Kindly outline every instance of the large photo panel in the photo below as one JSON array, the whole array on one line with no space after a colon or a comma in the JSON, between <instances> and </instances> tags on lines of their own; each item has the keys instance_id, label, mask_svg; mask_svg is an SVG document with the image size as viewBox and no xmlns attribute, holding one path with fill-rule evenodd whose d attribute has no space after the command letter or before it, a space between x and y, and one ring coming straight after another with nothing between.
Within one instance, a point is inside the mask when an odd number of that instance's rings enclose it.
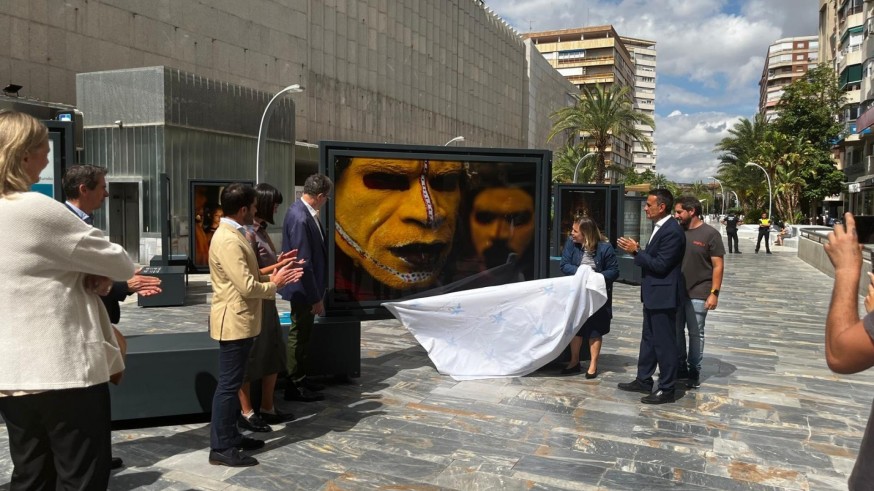
<instances>
[{"instance_id":1,"label":"large photo panel","mask_svg":"<svg viewBox=\"0 0 874 491\"><path fill-rule=\"evenodd\" d=\"M224 216L220 198L221 194L225 187L235 182L251 184L251 181L215 180L189 180L189 208L190 212L189 259L192 271L199 273L209 273L209 248L212 237L219 225L221 218Z\"/></svg>"},{"instance_id":2,"label":"large photo panel","mask_svg":"<svg viewBox=\"0 0 874 491\"><path fill-rule=\"evenodd\" d=\"M377 308L383 302L540 278L545 277L547 261L548 184L550 180L551 154L547 151L531 150L431 147L333 142L321 142L321 166L335 184L334 196L326 208L329 261L329 288L326 307L333 312Z\"/></svg>"}]
</instances>

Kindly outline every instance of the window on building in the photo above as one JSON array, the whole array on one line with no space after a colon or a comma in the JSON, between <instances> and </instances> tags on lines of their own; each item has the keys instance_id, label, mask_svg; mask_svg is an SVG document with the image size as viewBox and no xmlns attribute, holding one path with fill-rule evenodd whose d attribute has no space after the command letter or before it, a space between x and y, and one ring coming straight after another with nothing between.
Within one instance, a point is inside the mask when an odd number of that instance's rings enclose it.
<instances>
[{"instance_id":1,"label":"window on building","mask_svg":"<svg viewBox=\"0 0 874 491\"><path fill-rule=\"evenodd\" d=\"M573 50L563 50L558 52L558 61L568 61L577 60L585 58L586 51L582 49L577 49Z\"/></svg>"}]
</instances>

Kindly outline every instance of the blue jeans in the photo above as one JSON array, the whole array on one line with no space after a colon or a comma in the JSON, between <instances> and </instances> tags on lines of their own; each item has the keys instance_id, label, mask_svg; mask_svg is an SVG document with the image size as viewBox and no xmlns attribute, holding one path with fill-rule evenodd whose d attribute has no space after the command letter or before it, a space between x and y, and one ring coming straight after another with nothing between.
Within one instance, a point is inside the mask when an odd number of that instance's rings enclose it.
<instances>
[{"instance_id":1,"label":"blue jeans","mask_svg":"<svg viewBox=\"0 0 874 491\"><path fill-rule=\"evenodd\" d=\"M678 311L677 320L677 346L680 368L688 367L689 372L700 373L703 354L705 335L705 323L707 312L704 299L687 299ZM689 331L688 358L687 357L685 329Z\"/></svg>"},{"instance_id":2,"label":"blue jeans","mask_svg":"<svg viewBox=\"0 0 874 491\"><path fill-rule=\"evenodd\" d=\"M240 443L242 436L237 427L237 421L241 410L238 392L242 385L245 369L254 338L248 338L240 340L220 341L218 382L212 405L211 424L211 449L221 451L236 446Z\"/></svg>"}]
</instances>

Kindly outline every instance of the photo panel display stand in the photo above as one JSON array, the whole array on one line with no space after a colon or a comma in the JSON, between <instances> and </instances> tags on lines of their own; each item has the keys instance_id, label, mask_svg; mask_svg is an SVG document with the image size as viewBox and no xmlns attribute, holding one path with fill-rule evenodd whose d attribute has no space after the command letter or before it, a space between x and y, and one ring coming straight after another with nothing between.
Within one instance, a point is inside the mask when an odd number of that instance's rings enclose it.
<instances>
[{"instance_id":1,"label":"photo panel display stand","mask_svg":"<svg viewBox=\"0 0 874 491\"><path fill-rule=\"evenodd\" d=\"M148 296L138 296L138 306L143 307L155 307L180 306L184 304L186 292L186 279L187 269L185 265L170 265L170 238L172 222L172 210L170 198L171 188L169 176L165 173L159 175L160 197L160 215L163 221L161 230L162 246L162 253L160 257L160 264L155 264L156 258L151 259L150 266L142 268L140 274L161 278L161 293Z\"/></svg>"},{"instance_id":2,"label":"photo panel display stand","mask_svg":"<svg viewBox=\"0 0 874 491\"><path fill-rule=\"evenodd\" d=\"M545 150L396 145L328 141L320 143L320 167L335 183L334 195L322 212L328 239L328 290L326 301L329 316L388 317L388 312L380 306L384 302L547 277L548 271L548 206L551 169L551 152Z\"/></svg>"}]
</instances>

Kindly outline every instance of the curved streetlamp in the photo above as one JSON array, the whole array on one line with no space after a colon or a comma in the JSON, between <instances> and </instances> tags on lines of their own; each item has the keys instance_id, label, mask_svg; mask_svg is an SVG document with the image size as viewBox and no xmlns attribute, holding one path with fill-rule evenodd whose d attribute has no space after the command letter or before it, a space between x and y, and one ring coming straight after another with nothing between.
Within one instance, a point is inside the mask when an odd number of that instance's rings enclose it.
<instances>
[{"instance_id":1,"label":"curved streetlamp","mask_svg":"<svg viewBox=\"0 0 874 491\"><path fill-rule=\"evenodd\" d=\"M266 152L266 135L269 125L269 121L275 108L274 104L281 96L287 93L297 93L301 92L305 89L298 84L294 84L283 89L274 95L270 100L266 106L260 122L256 150L256 185L262 181L261 170ZM296 120L294 99L291 99L292 110L291 129L292 155L292 163L294 163L295 129L295 120Z\"/></svg>"},{"instance_id":2,"label":"curved streetlamp","mask_svg":"<svg viewBox=\"0 0 874 491\"><path fill-rule=\"evenodd\" d=\"M575 185L577 182L577 175L579 167L584 160L588 157L598 155L594 152L590 152L580 158L574 169L573 182Z\"/></svg>"},{"instance_id":3,"label":"curved streetlamp","mask_svg":"<svg viewBox=\"0 0 874 491\"><path fill-rule=\"evenodd\" d=\"M703 204L705 203L709 200L705 199L700 199L702 200L698 200ZM709 215L708 211L705 205L705 215Z\"/></svg>"},{"instance_id":4,"label":"curved streetlamp","mask_svg":"<svg viewBox=\"0 0 874 491\"><path fill-rule=\"evenodd\" d=\"M739 204L739 199L737 193L732 190L729 190L729 192L733 194L735 198L736 202L736 206L738 206L739 208L740 202Z\"/></svg>"},{"instance_id":5,"label":"curved streetlamp","mask_svg":"<svg viewBox=\"0 0 874 491\"><path fill-rule=\"evenodd\" d=\"M769 196L769 210L768 219L771 220L772 218L772 189L771 184L770 177L765 169L760 165L754 162L749 162L744 165L747 166L753 166L757 167L762 170L765 174L767 179L768 184Z\"/></svg>"},{"instance_id":6,"label":"curved streetlamp","mask_svg":"<svg viewBox=\"0 0 874 491\"><path fill-rule=\"evenodd\" d=\"M465 140L464 136L456 136L444 144L444 146L448 146L453 143L458 142L464 142Z\"/></svg>"},{"instance_id":7,"label":"curved streetlamp","mask_svg":"<svg viewBox=\"0 0 874 491\"><path fill-rule=\"evenodd\" d=\"M712 176L708 177L715 181L720 185L722 201L722 214L725 214L725 197L726 199L724 188L720 181L716 178Z\"/></svg>"}]
</instances>

